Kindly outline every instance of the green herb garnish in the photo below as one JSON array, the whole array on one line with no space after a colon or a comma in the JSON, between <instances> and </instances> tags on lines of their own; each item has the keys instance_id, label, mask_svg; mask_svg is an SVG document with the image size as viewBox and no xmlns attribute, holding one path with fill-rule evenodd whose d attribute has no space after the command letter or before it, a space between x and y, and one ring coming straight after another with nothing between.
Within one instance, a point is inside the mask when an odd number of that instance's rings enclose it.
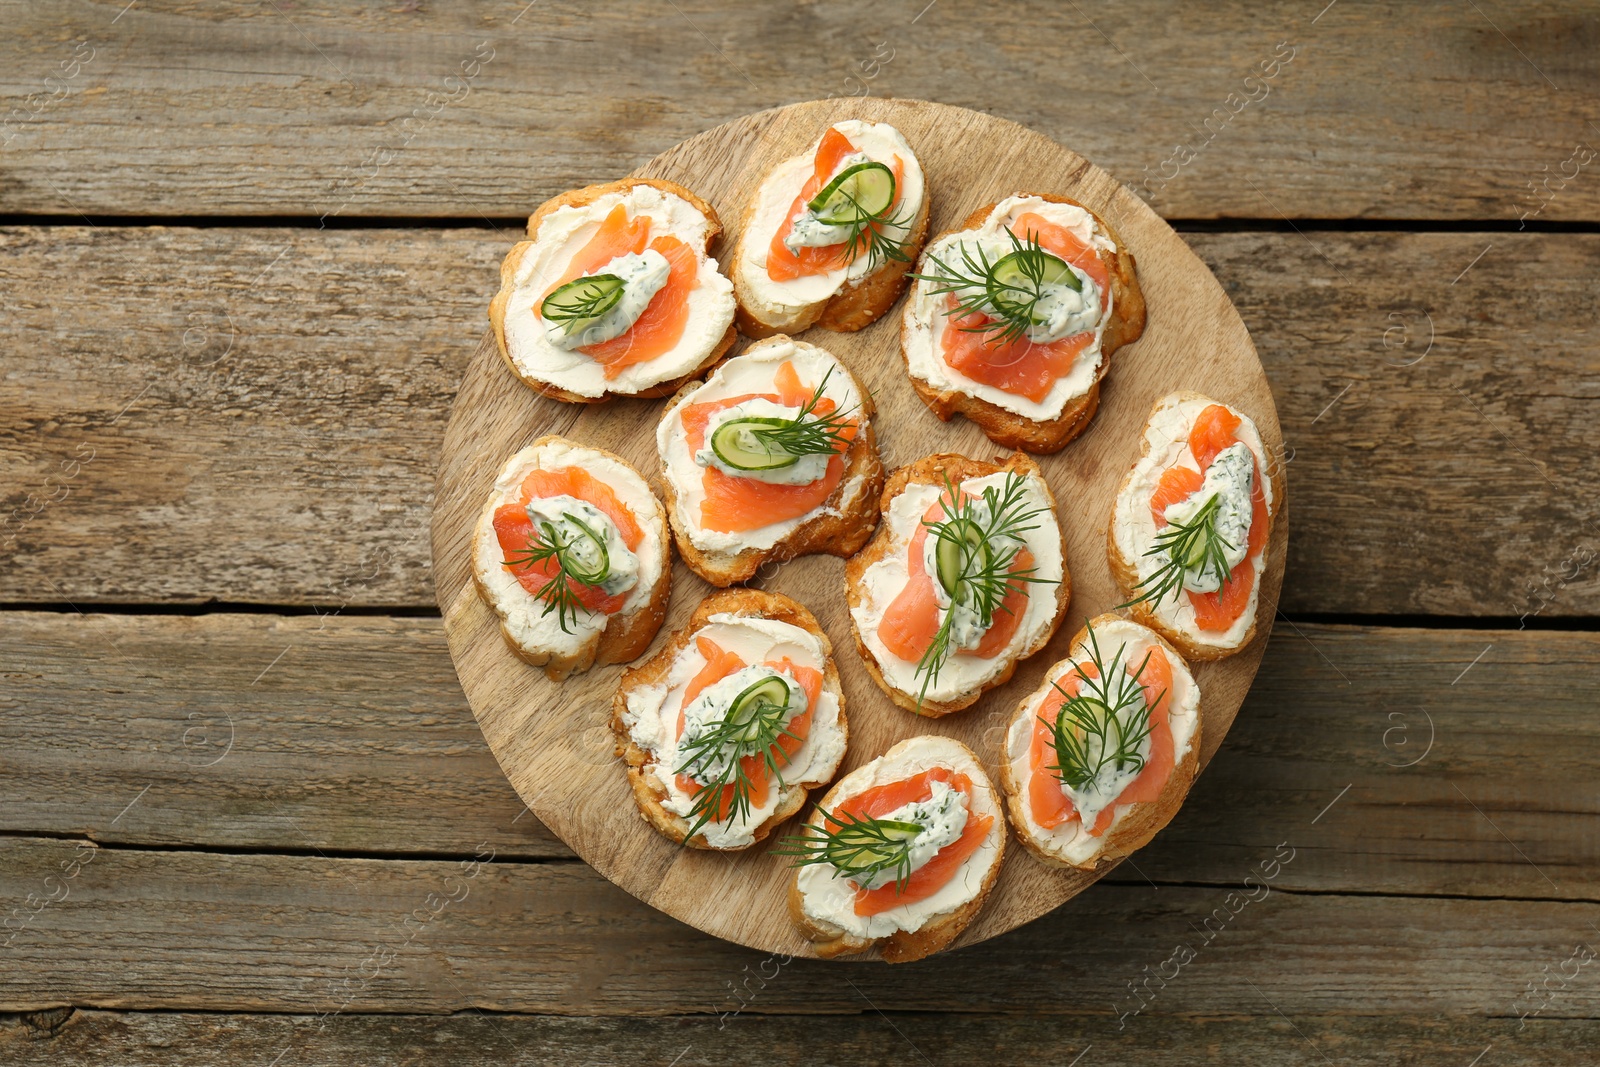
<instances>
[{"instance_id":1,"label":"green herb garnish","mask_svg":"<svg viewBox=\"0 0 1600 1067\"><path fill-rule=\"evenodd\" d=\"M728 807L728 820L747 820L751 810L750 794L753 784L744 767L744 758L758 756L780 790L784 786L779 762L787 763L787 757L777 745L782 737L801 739L788 728L791 684L775 673L753 683L735 696L721 720L707 724L701 733L684 741L678 752L685 757L674 773L685 774L703 787L696 795L688 817L692 824L685 841L701 831L721 811L723 790L731 786L732 792Z\"/></svg>"},{"instance_id":2,"label":"green herb garnish","mask_svg":"<svg viewBox=\"0 0 1600 1067\"><path fill-rule=\"evenodd\" d=\"M853 421L848 417L855 408L837 409L825 415L816 415L816 408L824 397L826 385L832 371L830 367L808 401L792 418L753 416L728 420L720 425L708 441L712 450L723 463L737 470L761 471L779 469L794 465L805 455L832 455L847 446Z\"/></svg>"},{"instance_id":3,"label":"green herb garnish","mask_svg":"<svg viewBox=\"0 0 1600 1067\"><path fill-rule=\"evenodd\" d=\"M1049 510L1045 507L1026 509L1026 477L1010 471L1002 487L986 486L981 496L968 497L946 480L945 519L922 522L935 540L936 579L952 601L944 619L914 671L923 678L918 697L919 709L951 653L953 626L958 607L966 607L976 614L984 631L992 626L996 612L1009 609L1003 604L1008 594L1026 583L1057 584L1058 580L1035 576L1033 567L1011 569L1024 546L1022 534L1039 526L1030 520Z\"/></svg>"},{"instance_id":4,"label":"green herb garnish","mask_svg":"<svg viewBox=\"0 0 1600 1067\"><path fill-rule=\"evenodd\" d=\"M932 295L955 294L958 302L946 311L948 317L984 316L983 323L960 327L963 331L984 334L984 344L998 347L1016 341L1030 329L1046 322L1037 307L1046 294L1046 285L1064 284L1081 293L1083 284L1065 260L1043 250L1032 230L1024 240L1006 230L1014 251L992 262L981 245L958 244L962 260L952 265L930 254L928 258L938 269L930 274L913 273L908 277L933 283Z\"/></svg>"},{"instance_id":5,"label":"green herb garnish","mask_svg":"<svg viewBox=\"0 0 1600 1067\"><path fill-rule=\"evenodd\" d=\"M897 889L903 888L911 874L911 844L924 827L915 822L861 817L850 813L830 813L818 808L823 817L822 823L808 825L802 834L786 837L780 847L772 850L774 855L794 857L792 865L797 867L825 863L859 883L863 883L881 872L892 870Z\"/></svg>"},{"instance_id":6,"label":"green herb garnish","mask_svg":"<svg viewBox=\"0 0 1600 1067\"><path fill-rule=\"evenodd\" d=\"M545 604L542 615L557 613L559 625L563 632L570 633L569 620L575 620L581 605L572 583L596 587L609 576L611 569L606 535L573 515L564 515L559 523L548 521L537 523L525 549L502 563L516 571L553 561L556 569L535 596Z\"/></svg>"},{"instance_id":7,"label":"green herb garnish","mask_svg":"<svg viewBox=\"0 0 1600 1067\"><path fill-rule=\"evenodd\" d=\"M1157 534L1145 557L1163 557L1164 563L1138 584L1139 595L1117 607L1126 608L1146 602L1157 606L1169 593L1174 595L1183 588L1188 570L1197 569L1200 580L1210 573L1223 585L1231 581L1231 570L1225 556L1236 547L1217 530L1217 520L1220 510L1221 494L1213 494L1187 522L1171 522Z\"/></svg>"},{"instance_id":8,"label":"green herb garnish","mask_svg":"<svg viewBox=\"0 0 1600 1067\"><path fill-rule=\"evenodd\" d=\"M1058 682L1051 682L1054 689L1067 699L1053 723L1041 716L1041 722L1052 730L1056 764L1048 768L1070 787L1078 790L1098 780L1108 765L1119 771L1129 767L1142 771L1146 760L1139 750L1151 733L1150 708L1162 700L1147 701L1138 680L1150 658L1150 651L1130 679L1124 676L1121 659L1124 648L1119 648L1108 669L1103 662L1092 624L1089 628L1090 657L1099 677L1090 679L1080 671L1082 682L1078 694L1069 696Z\"/></svg>"}]
</instances>

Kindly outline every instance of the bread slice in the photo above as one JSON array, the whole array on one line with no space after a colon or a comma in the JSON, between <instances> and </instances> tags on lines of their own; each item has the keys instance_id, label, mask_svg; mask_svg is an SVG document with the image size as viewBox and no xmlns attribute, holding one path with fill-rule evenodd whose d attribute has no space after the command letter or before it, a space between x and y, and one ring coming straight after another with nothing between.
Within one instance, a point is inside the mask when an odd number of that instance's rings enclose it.
<instances>
[{"instance_id":1,"label":"bread slice","mask_svg":"<svg viewBox=\"0 0 1600 1067\"><path fill-rule=\"evenodd\" d=\"M633 389L608 389L593 396L576 392L539 377L518 365L509 351L506 322L508 307L518 288L516 280L525 258L535 253L541 222L560 208L583 208L610 194L626 194L638 187L650 187L682 200L706 219L704 242L695 252L705 258L723 229L713 205L682 186L666 180L630 178L568 191L542 204L529 219L527 230L530 239L516 244L501 264L501 287L491 302L488 313L500 356L512 373L531 388L549 397L571 403L600 403L614 396L657 397L673 393L680 385L715 365L734 344L738 333L731 319L699 360L665 379ZM715 261L709 261L711 271L716 271Z\"/></svg>"},{"instance_id":2,"label":"bread slice","mask_svg":"<svg viewBox=\"0 0 1600 1067\"><path fill-rule=\"evenodd\" d=\"M791 917L802 935L813 942L817 954L825 958L877 949L884 960L891 963L913 962L944 949L960 935L981 910L995 884L1003 862L1007 834L1002 803L981 763L965 745L946 736L924 735L901 741L881 756L844 777L830 789L808 821L807 830L821 825L822 815L875 783L874 774L881 767L914 767L905 776L893 771L890 780L899 780L937 765L967 774L973 785L973 809L994 818L981 848L965 862L969 865L982 864L982 875L971 895L927 916L913 929L896 928L874 936L869 928L854 932L814 913L807 910L807 887L839 876L824 864L798 867L790 882L788 901ZM956 879L968 879L974 870L970 867L955 874Z\"/></svg>"},{"instance_id":3,"label":"bread slice","mask_svg":"<svg viewBox=\"0 0 1600 1067\"><path fill-rule=\"evenodd\" d=\"M1018 662L1041 650L1055 633L1066 611L1071 595L1071 579L1053 497L1036 461L1019 451L999 465L952 454L935 454L891 473L884 488L881 509L884 517L872 542L846 563L847 600L858 651L873 678L898 706L922 716L938 717L968 708L986 692L1009 681ZM985 681L944 699L930 699L918 704L918 693L895 684L863 633L863 621L870 613L870 601L866 584L867 573L877 562L907 555L910 533L897 531L890 519L893 501L913 485L942 486L948 481L953 484L1002 472L1036 476L1051 511L1038 519L1046 535L1052 528L1061 553L1060 582L1053 587L1037 584L1029 585L1030 603L1045 597L1052 608L1048 621L1033 637L996 660L1000 669Z\"/></svg>"},{"instance_id":4,"label":"bread slice","mask_svg":"<svg viewBox=\"0 0 1600 1067\"><path fill-rule=\"evenodd\" d=\"M769 246L777 230L771 225L760 225L763 195L777 176L799 161L812 161L817 146L813 144L807 151L780 164L767 174L745 211L736 248L728 267L738 305L736 320L740 332L752 338L799 333L815 325L837 332L854 332L866 327L887 311L905 290L906 276L927 236L930 198L921 168L914 155L904 161L908 172L914 166L921 191L920 202L910 223L903 247L907 257L903 261L884 257L870 270L858 277L845 279L831 294L802 304L778 303L762 298L757 270L764 272L765 257L759 254ZM901 135L886 124L846 120L834 126L859 146L865 131L888 130L897 139Z\"/></svg>"},{"instance_id":5,"label":"bread slice","mask_svg":"<svg viewBox=\"0 0 1600 1067\"><path fill-rule=\"evenodd\" d=\"M512 456L503 467L476 524L473 543L473 580L481 598L496 612L505 641L514 653L555 681L597 664L624 663L637 658L649 646L664 619L671 585L670 553L665 513L646 482L625 460L607 451L582 446L559 436L547 435ZM557 613L544 614L545 604L529 594L503 564L503 554L492 523L496 509L518 497L522 480L535 468L557 469L579 466L603 477L633 514L645 536L636 551L640 562L639 583L623 610L606 618L598 628L578 620L569 620L573 633L560 631Z\"/></svg>"},{"instance_id":6,"label":"bread slice","mask_svg":"<svg viewBox=\"0 0 1600 1067\"><path fill-rule=\"evenodd\" d=\"M1147 844L1176 814L1196 776L1203 729L1199 691L1188 665L1174 647L1153 630L1113 614L1102 614L1088 622L1072 640L1070 655L1050 668L1039 688L1022 700L1001 743L999 755L1000 779L1012 825L1021 843L1048 866L1092 870L1104 862L1115 862ZM1148 649L1159 647L1170 660L1174 682L1167 694L1169 721L1177 727L1172 734L1183 750L1156 801L1131 803L1115 815L1108 831L1097 841L1079 827L1071 843L1063 842L1032 820L1029 808L1029 750L1040 703L1075 664L1087 662L1090 627L1094 628L1103 663L1111 663L1118 648L1131 647L1122 655L1123 664L1137 666Z\"/></svg>"},{"instance_id":7,"label":"bread slice","mask_svg":"<svg viewBox=\"0 0 1600 1067\"><path fill-rule=\"evenodd\" d=\"M978 425L991 440L1000 445L1039 454L1055 453L1084 431L1098 408L1100 387L1115 352L1141 338L1146 322L1146 305L1137 276L1134 258L1110 224L1083 204L1064 196L1042 193L1016 193L1016 198L1032 198L1082 208L1115 246L1115 251L1100 249L1100 255L1110 277L1113 310L1100 339L1101 358L1093 378L1083 393L1069 399L1059 415L1038 422L976 395L930 382L915 372L910 351L920 328L924 329L917 294L931 283L919 281L902 314L901 351L914 389L931 410L944 422L959 413ZM1003 202L995 202L971 214L959 228L937 235L930 247L954 235L980 227ZM926 274L936 272L924 251L917 273Z\"/></svg>"},{"instance_id":8,"label":"bread slice","mask_svg":"<svg viewBox=\"0 0 1600 1067\"><path fill-rule=\"evenodd\" d=\"M658 446L664 467L660 484L679 554L693 571L712 584L723 587L753 578L763 567L803 555L823 553L846 557L859 550L871 535L878 518L878 500L885 475L877 452L873 415L875 410L870 393L846 366L825 349L778 334L748 348L739 356L727 362L706 382L686 385L668 404L658 428ZM843 455L843 475L837 488L808 518L771 545L729 549L698 544L699 519L681 499L671 473L672 457L668 452L683 432L678 410L701 393L743 377L747 371L770 362L774 373L783 360L796 357L813 364L805 383L819 382L825 367L831 368L830 393L843 375L857 399L856 410L861 429ZM738 386L739 393L763 390L759 384L754 389Z\"/></svg>"},{"instance_id":9,"label":"bread slice","mask_svg":"<svg viewBox=\"0 0 1600 1067\"><path fill-rule=\"evenodd\" d=\"M646 663L626 671L613 703L612 727L618 756L624 760L634 797L643 818L664 836L693 848L736 852L759 842L802 808L810 791L831 781L843 756L848 736L844 692L833 660L831 643L811 612L787 596L751 590L730 590L708 596L671 640ZM685 840L692 823L664 806L670 795L660 773L663 768L630 727L630 700L653 687L667 687L674 666L698 633L714 623L713 616L726 615L772 620L794 626L815 637L820 646L824 663L822 693L805 746L796 752L795 759L812 761L803 780L784 780L774 810L749 831L749 840L733 845L715 845L704 830ZM838 711L830 724L819 709L830 695Z\"/></svg>"},{"instance_id":10,"label":"bread slice","mask_svg":"<svg viewBox=\"0 0 1600 1067\"><path fill-rule=\"evenodd\" d=\"M1166 458L1168 462L1187 452L1187 428L1174 435L1168 426L1156 427L1173 419L1175 409L1186 407L1197 414L1205 405L1220 404L1242 419L1240 433L1247 433L1264 481L1270 527L1276 523L1286 494L1285 470L1267 450L1252 419L1230 406L1194 392L1175 392L1156 401L1147 422L1142 451L1119 488L1107 528L1107 548L1111 572L1123 596L1129 599L1139 595L1138 555L1126 535L1119 537L1119 521L1144 522L1149 518L1149 498ZM1271 551L1270 533L1259 557L1249 612L1250 626L1236 639L1217 639L1174 616L1183 614L1170 594L1159 606L1143 602L1129 606L1130 615L1168 640L1190 661L1201 662L1224 658L1249 645L1256 637L1259 594Z\"/></svg>"}]
</instances>

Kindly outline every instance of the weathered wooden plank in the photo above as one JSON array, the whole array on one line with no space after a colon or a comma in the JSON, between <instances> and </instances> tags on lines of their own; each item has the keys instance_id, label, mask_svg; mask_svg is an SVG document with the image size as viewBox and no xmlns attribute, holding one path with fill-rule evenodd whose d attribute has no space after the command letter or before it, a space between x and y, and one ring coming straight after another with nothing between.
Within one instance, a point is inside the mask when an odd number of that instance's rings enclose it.
<instances>
[{"instance_id":1,"label":"weathered wooden plank","mask_svg":"<svg viewBox=\"0 0 1600 1067\"><path fill-rule=\"evenodd\" d=\"M764 957L695 931L646 908L577 861L528 864L343 859L99 849L56 839L0 838L0 899L16 902L0 985L0 1010L33 1010L67 1003L86 1007L274 1011L294 1013L504 1011L582 1015L714 1013L736 1009L731 990L745 990L747 1012L857 1012L864 1000L901 1011L1048 1013L1138 1009L1130 983L1164 973L1144 994L1165 1012L1257 1015L1263 1007L1248 978L1283 1013L1518 1015L1526 982L1558 971L1577 945L1593 942L1600 904L1275 893L1270 878L1247 891L1171 886L1097 885L1044 919L951 956L900 967ZM1544 1017L1593 1017L1600 1011L1600 984L1579 973L1544 1004ZM1315 827L1287 831L1286 870L1318 841Z\"/></svg>"},{"instance_id":2,"label":"weathered wooden plank","mask_svg":"<svg viewBox=\"0 0 1600 1067\"><path fill-rule=\"evenodd\" d=\"M510 859L571 855L524 811L484 744L454 678L437 620L209 615L198 618L11 613L0 620L0 832L75 834L116 844L471 855L481 844ZM1600 634L1279 626L1252 692L1220 752L1173 823L1114 878L1124 882L1238 884L1285 839L1302 850L1277 884L1303 890L1600 899L1600 852L1593 829L1600 801L1591 766L1600 734L1588 682L1600 669ZM575 756L611 763L609 738L601 730L573 741Z\"/></svg>"},{"instance_id":3,"label":"weathered wooden plank","mask_svg":"<svg viewBox=\"0 0 1600 1067\"><path fill-rule=\"evenodd\" d=\"M1044 2L1020 5L998 20L982 7L894 0L863 26L858 5L838 0L775 14L759 7L715 3L525 4L264 6L240 2L208 5L71 3L40 6L9 0L0 52L0 87L8 105L0 212L514 216L563 188L614 178L688 136L751 111L835 93L921 97L998 113L1061 140L1126 182L1144 184L1168 216L1513 218L1543 206L1543 219L1600 218L1600 184L1580 168L1593 160L1589 105L1600 85L1592 11L1578 0L1469 8L1379 4L1225 3L1176 8L1150 0L1088 11Z\"/></svg>"},{"instance_id":4,"label":"weathered wooden plank","mask_svg":"<svg viewBox=\"0 0 1600 1067\"><path fill-rule=\"evenodd\" d=\"M432 604L426 530L438 446L466 356L481 336L483 307L512 234L469 230L334 231L59 227L0 230L0 347L8 361L0 392L0 602L246 601L340 607ZM1188 234L1238 304L1263 354L1289 444L1293 534L1283 605L1286 611L1572 616L1600 612L1594 529L1600 510L1587 486L1600 356L1589 333L1599 313L1600 236L1294 233ZM1503 293L1504 278L1539 278L1537 287L1512 300ZM150 263L183 264L183 271L152 271Z\"/></svg>"},{"instance_id":5,"label":"weathered wooden plank","mask_svg":"<svg viewBox=\"0 0 1600 1067\"><path fill-rule=\"evenodd\" d=\"M1213 1018L1154 1015L1139 1018L1120 1031L1111 1015L1013 1017L912 1013L883 1017L865 1008L856 1015L621 1018L463 1014L449 1017L342 1015L319 1025L315 1016L124 1013L92 1010L0 1019L0 1048L15 1067L66 1067L113 1062L123 1067L235 1067L238 1063L261 1064L352 1063L384 1067L495 1067L557 1063L579 1067L625 1063L698 1067L743 1062L757 1049L766 1064L887 1063L937 1062L1064 1063L1082 1052L1084 1066L1159 1062L1170 1067L1267 1063L1288 1067L1324 1067L1328 1063L1465 1063L1490 1047L1486 1064L1590 1065L1600 1029L1593 1020L1319 1016L1284 1019L1260 1001L1246 1017Z\"/></svg>"}]
</instances>

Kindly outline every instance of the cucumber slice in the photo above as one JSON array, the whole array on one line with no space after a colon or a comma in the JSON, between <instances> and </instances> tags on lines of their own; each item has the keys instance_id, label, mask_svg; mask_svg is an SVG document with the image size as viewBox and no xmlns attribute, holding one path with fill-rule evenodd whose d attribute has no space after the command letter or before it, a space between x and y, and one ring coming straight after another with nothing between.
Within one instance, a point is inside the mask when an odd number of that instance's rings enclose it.
<instances>
[{"instance_id":1,"label":"cucumber slice","mask_svg":"<svg viewBox=\"0 0 1600 1067\"><path fill-rule=\"evenodd\" d=\"M994 266L992 276L997 285L1005 288L1031 290L1033 286L1033 276L1038 275L1042 284L1065 284L1077 291L1081 291L1081 280L1063 259L1042 250L1022 249L1005 255Z\"/></svg>"},{"instance_id":2,"label":"cucumber slice","mask_svg":"<svg viewBox=\"0 0 1600 1067\"><path fill-rule=\"evenodd\" d=\"M585 585L596 586L606 579L610 571L609 553L604 533L594 529L574 515L566 515L562 521L563 531L567 536L558 551L564 569L570 577Z\"/></svg>"},{"instance_id":3,"label":"cucumber slice","mask_svg":"<svg viewBox=\"0 0 1600 1067\"><path fill-rule=\"evenodd\" d=\"M738 694L730 704L725 721L742 730L738 740L741 745L748 745L757 741L764 732L763 727L774 711L780 711L787 708L790 700L790 688L782 678L776 675L771 675L752 684Z\"/></svg>"},{"instance_id":4,"label":"cucumber slice","mask_svg":"<svg viewBox=\"0 0 1600 1067\"><path fill-rule=\"evenodd\" d=\"M799 461L800 455L790 452L771 437L770 430L789 425L789 420L772 417L751 416L730 420L722 424L711 434L710 443L712 450L723 463L736 470L763 471L779 469L793 465Z\"/></svg>"},{"instance_id":5,"label":"cucumber slice","mask_svg":"<svg viewBox=\"0 0 1600 1067\"><path fill-rule=\"evenodd\" d=\"M540 316L547 321L561 324L568 336L580 332L596 322L620 302L625 288L624 280L615 274L599 274L576 279L557 288L541 303Z\"/></svg>"},{"instance_id":6,"label":"cucumber slice","mask_svg":"<svg viewBox=\"0 0 1600 1067\"><path fill-rule=\"evenodd\" d=\"M895 179L890 168L881 163L867 162L845 168L807 204L807 210L824 225L848 225L859 220L875 217L885 213L894 201Z\"/></svg>"},{"instance_id":7,"label":"cucumber slice","mask_svg":"<svg viewBox=\"0 0 1600 1067\"><path fill-rule=\"evenodd\" d=\"M936 576L947 595L957 598L965 562L982 557L985 568L993 558L993 548L985 539L978 524L970 520L959 520L948 525L942 535L938 536L935 549Z\"/></svg>"},{"instance_id":8,"label":"cucumber slice","mask_svg":"<svg viewBox=\"0 0 1600 1067\"><path fill-rule=\"evenodd\" d=\"M847 824L832 833L822 851L823 859L843 873L875 872L896 866L914 838L923 830L922 826L914 822L882 819Z\"/></svg>"}]
</instances>

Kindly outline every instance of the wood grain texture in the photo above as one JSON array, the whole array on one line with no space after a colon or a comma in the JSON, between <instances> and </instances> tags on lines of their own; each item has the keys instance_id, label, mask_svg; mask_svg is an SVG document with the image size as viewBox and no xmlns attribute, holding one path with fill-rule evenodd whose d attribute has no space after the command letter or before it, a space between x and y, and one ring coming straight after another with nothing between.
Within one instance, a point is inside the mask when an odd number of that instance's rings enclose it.
<instances>
[{"instance_id":1,"label":"wood grain texture","mask_svg":"<svg viewBox=\"0 0 1600 1067\"><path fill-rule=\"evenodd\" d=\"M337 608L433 603L425 528L438 446L467 359L480 338L499 260L518 235L491 231L96 228L0 228L0 342L8 370L0 379L0 602L242 601ZM1184 234L1239 308L1263 358L1290 447L1296 512L1285 611L1572 617L1600 613L1600 582L1591 561L1600 506L1585 486L1600 368L1591 326L1600 316L1600 236L1339 232ZM1505 277L1539 279L1521 299L1502 297ZM150 261L186 264L182 272L150 270Z\"/></svg>"},{"instance_id":2,"label":"wood grain texture","mask_svg":"<svg viewBox=\"0 0 1600 1067\"><path fill-rule=\"evenodd\" d=\"M1252 1013L1237 1017L1141 1016L1120 1029L1115 1016L974 1016L967 1014L897 1013L892 1024L865 1007L851 1015L622 1018L463 1014L451 1017L343 1015L322 1022L313 1016L75 1011L51 1027L63 1012L0 1018L0 1050L15 1067L77 1067L114 1062L122 1067L235 1067L238 1063L327 1064L359 1063L376 1067L527 1067L554 1062L579 1067L624 1063L720 1067L760 1049L763 1064L814 1064L819 1031L826 1031L828 1054L835 1063L919 1063L918 1052L945 1062L1056 1062L1094 1047L1085 1063L1197 1067L1263 1063L1293 1067L1324 1067L1328 1061L1463 1064L1491 1045L1494 1064L1587 1067L1600 1031L1593 1020L1442 1019L1435 1017L1306 1016L1284 1019L1261 1000Z\"/></svg>"},{"instance_id":3,"label":"wood grain texture","mask_svg":"<svg viewBox=\"0 0 1600 1067\"><path fill-rule=\"evenodd\" d=\"M793 958L788 962L699 933L639 903L583 863L483 864L471 878L460 863L101 849L64 884L66 897L45 905L27 923L11 918L15 934L0 972L0 1010L23 1011L65 1005L295 1013L456 1012L472 1009L573 1015L713 1014L740 1006L733 990L744 990L748 1013L845 1013L863 1011L863 998L899 1011L1078 1015L1137 1006L1127 984L1157 972L1181 945L1195 957L1166 986L1152 985L1159 1011L1184 1014L1261 1014L1261 1000L1246 978L1289 1015L1354 1014L1517 1016L1514 1005L1547 963L1553 973L1577 943L1593 943L1600 903L1300 894L1260 888L1098 885L1029 927L950 954L892 968ZM18 837L0 839L0 899L42 901L63 891L48 879L76 854L74 842ZM1547 1004L1544 1018L1594 1018L1600 1012L1600 982L1575 980ZM1318 826L1289 829L1288 869L1310 857L1318 839Z\"/></svg>"},{"instance_id":4,"label":"wood grain texture","mask_svg":"<svg viewBox=\"0 0 1600 1067\"><path fill-rule=\"evenodd\" d=\"M0 832L70 834L119 845L469 856L483 842L507 860L571 856L521 805L483 742L454 676L439 621L216 615L194 618L9 613L0 617ZM1299 890L1600 900L1600 850L1586 828L1600 810L1588 763L1600 733L1583 686L1547 686L1544 700L1529 704L1522 698L1554 673L1576 679L1600 673L1600 635L1280 626L1228 740L1175 820L1115 881L1234 885L1293 828L1316 826L1317 847L1283 871L1276 885ZM610 767L615 761L606 731L600 726L572 750Z\"/></svg>"},{"instance_id":5,"label":"wood grain texture","mask_svg":"<svg viewBox=\"0 0 1600 1067\"><path fill-rule=\"evenodd\" d=\"M1136 457L1153 402L1179 388L1216 397L1253 418L1267 454L1263 467L1284 453L1272 396L1245 327L1211 274L1162 220L1109 177L1059 145L989 116L923 101L867 101L806 103L740 120L690 139L645 166L639 174L678 182L712 201L723 219L736 219L768 170L814 143L820 130L847 117L892 123L914 148L928 178L932 233L1021 188L1068 194L1106 220L1137 260L1149 321L1139 343L1118 353L1094 421L1067 452L1037 458L1057 502L1073 598L1056 638L968 710L933 722L895 709L853 655L842 560L813 556L787 563L760 583L809 607L832 640L849 710L851 742L840 771L847 773L907 738L930 731L963 740L994 775L1000 745L985 742L985 731L1010 717L1085 622L1121 601L1104 555L1105 531L1116 490ZM665 405L638 401L570 409L529 390L505 369L487 339L469 364L444 442L432 525L436 590L457 671L489 746L526 804L588 863L642 900L702 930L763 950L810 955L816 950L794 927L785 906L790 864L771 852L777 838L732 856L686 852L641 821L624 776L567 752L573 738L608 718L622 666L599 668L554 684L508 649L494 613L470 582L471 538L504 458L551 431L616 452L643 472L659 472L655 427ZM900 358L898 308L856 334L809 331L803 336L839 357L875 397L878 446L886 468L910 464L934 452L994 458L997 451L971 422L940 423L914 394ZM1275 512L1259 594L1258 637L1230 658L1198 666L1201 767L1216 752L1260 662L1281 589L1290 509L1286 500ZM954 944L971 944L1026 923L1066 900L1106 872L1054 870L1020 852L1007 856L984 908ZM711 587L680 566L664 632L682 627ZM721 259L741 238L736 222L723 237ZM1270 471L1276 492L1289 495L1282 474Z\"/></svg>"},{"instance_id":6,"label":"wood grain texture","mask_svg":"<svg viewBox=\"0 0 1600 1067\"><path fill-rule=\"evenodd\" d=\"M618 177L687 136L751 111L835 93L936 99L1008 117L1067 144L1127 183L1157 179L1154 205L1169 217L1513 218L1545 201L1528 186L1555 177L1542 219L1600 218L1600 185L1588 171L1562 186L1561 165L1592 132L1590 103L1600 88L1592 10L1580 0L1472 7L1341 3L1333 10L1291 1L1173 6L1150 0L1090 10L1040 1L1009 5L1000 19L981 6L891 0L864 30L858 5L840 0L773 10L695 0L673 5L543 3L529 14L513 3L384 6L141 3L119 16L123 4L86 0L43 6L7 0L0 75L9 111L0 212L70 213L514 216L561 190ZM71 78L61 76L79 41L95 50ZM1293 59L1260 81L1261 64L1292 49Z\"/></svg>"}]
</instances>

